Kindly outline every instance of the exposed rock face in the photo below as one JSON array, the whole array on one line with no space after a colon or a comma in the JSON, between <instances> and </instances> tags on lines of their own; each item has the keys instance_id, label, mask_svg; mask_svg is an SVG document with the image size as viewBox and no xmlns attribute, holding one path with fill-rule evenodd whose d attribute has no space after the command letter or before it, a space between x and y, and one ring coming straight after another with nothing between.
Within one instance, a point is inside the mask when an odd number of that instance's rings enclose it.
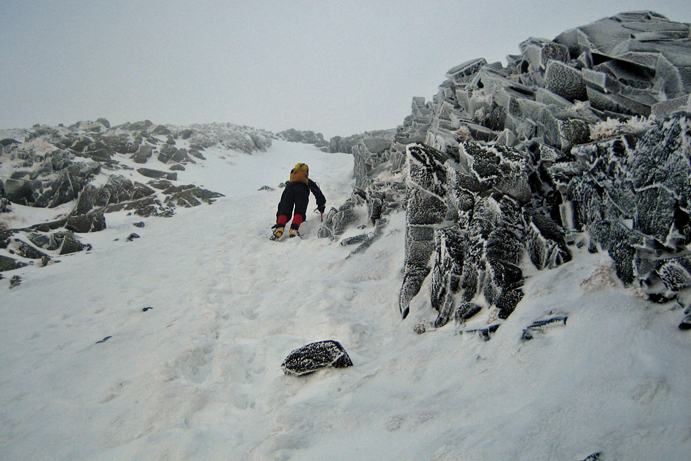
<instances>
[{"instance_id":1,"label":"exposed rock face","mask_svg":"<svg viewBox=\"0 0 691 461\"><path fill-rule=\"evenodd\" d=\"M345 368L353 365L352 361L341 344L336 341L328 340L309 344L291 352L284 361L281 366L286 375L299 376L303 376L314 372L324 367Z\"/></svg>"},{"instance_id":2,"label":"exposed rock face","mask_svg":"<svg viewBox=\"0 0 691 461\"><path fill-rule=\"evenodd\" d=\"M491 326L474 331L487 340L520 303L523 278L521 264L524 256L538 269L552 268L570 260L573 246L609 252L622 283L638 287L659 303L675 299L686 308L691 302L691 261L686 255L691 242L689 208L691 88L691 44L688 24L677 23L652 12L624 13L564 32L554 39L531 38L520 44L521 55L508 56L508 66L476 59L451 68L432 101L414 97L411 114L397 130L390 147L375 152L361 140L343 150L355 155L356 191L348 204L331 212L319 236L338 238L348 226L362 223L360 207L373 209L377 193L406 208L406 257L399 305L403 318L431 272L431 304L439 313L433 325L440 326L453 319L462 324L477 315ZM333 138L329 149L343 146L341 138Z\"/></svg>"}]
</instances>

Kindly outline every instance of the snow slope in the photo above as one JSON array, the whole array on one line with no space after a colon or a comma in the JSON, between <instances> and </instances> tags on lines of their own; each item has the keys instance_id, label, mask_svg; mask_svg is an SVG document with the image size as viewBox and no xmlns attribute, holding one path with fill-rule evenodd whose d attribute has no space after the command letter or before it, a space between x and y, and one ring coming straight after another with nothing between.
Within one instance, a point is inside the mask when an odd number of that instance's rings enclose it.
<instances>
[{"instance_id":1,"label":"snow slope","mask_svg":"<svg viewBox=\"0 0 691 461\"><path fill-rule=\"evenodd\" d=\"M365 252L346 259L352 249L317 237L318 215L310 215L301 229L306 238L271 243L268 239L281 189L276 188L296 162L306 162L328 199L327 206L339 206L351 195L352 157L342 154L325 154L310 146L276 141L268 153L250 155L205 151L207 159L179 174L181 184L193 182L227 195L212 205L180 210L174 218L150 218L143 229L132 226L142 218L119 213L107 215L108 230L81 236L95 247L91 252L62 257L60 264L11 271L0 283L0 460L581 460L597 452L602 460L687 460L691 451L691 369L688 364L691 335L676 328L681 315L670 305L653 305L617 283L607 256L576 252L575 260L553 271L529 271L524 300L488 343L452 324L434 331L428 323L436 317L429 304L428 284L413 302L408 320L399 319L397 298L402 279L405 214L392 216L384 236ZM325 338L340 341L355 363L352 368L323 370L303 378L284 376L279 365L293 349ZM567 324L546 329L530 341L521 341L522 331L533 322L552 315L568 315ZM8 278L20 274L23 284L10 290ZM418 335L412 329L419 321L428 324L426 334ZM142 238L125 241L133 231ZM257 190L268 184L274 191Z\"/></svg>"}]
</instances>

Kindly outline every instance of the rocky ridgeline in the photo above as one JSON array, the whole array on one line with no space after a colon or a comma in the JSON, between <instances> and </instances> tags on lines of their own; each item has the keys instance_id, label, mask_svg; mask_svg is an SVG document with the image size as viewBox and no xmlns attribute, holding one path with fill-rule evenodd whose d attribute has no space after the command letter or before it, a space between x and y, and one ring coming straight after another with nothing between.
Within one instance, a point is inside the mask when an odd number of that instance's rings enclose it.
<instances>
[{"instance_id":1,"label":"rocky ridgeline","mask_svg":"<svg viewBox=\"0 0 691 461\"><path fill-rule=\"evenodd\" d=\"M352 197L342 207L330 211L319 236L338 239L350 226L368 224L370 231L341 243L359 243L362 251L384 232L386 213L405 206L407 222L404 279L398 304L403 318L408 315L411 302L431 272L431 304L439 313L432 325L440 327L455 319L461 326L471 321L487 326L476 331L486 340L517 307L523 296L523 263L526 258L538 269L553 268L571 259L574 246L610 253L619 279L657 302L677 301L687 311L683 326L690 323L691 258L687 247L691 240L690 198L691 118L691 43L688 24L677 23L652 12L624 13L564 32L553 40L531 38L520 44L521 55L509 56L507 66L478 59L451 68L432 101L414 97L411 112L391 139L382 136L380 144L362 139L348 149L355 157L356 186ZM540 324L566 324L564 316L557 323L543 318Z\"/></svg>"},{"instance_id":2,"label":"rocky ridgeline","mask_svg":"<svg viewBox=\"0 0 691 461\"><path fill-rule=\"evenodd\" d=\"M149 120L112 127L106 119L99 119L94 122L80 122L68 127L35 126L28 130L8 130L0 143L0 251L0 272L15 269L37 260L46 265L54 256L73 253L89 247L79 242L78 234L106 229L106 213L124 210L142 217L157 216L168 217L173 215L176 207L190 207L213 202L220 194L191 185L177 184L177 172L186 170L184 166L206 160L202 152L214 145L250 154L271 147L272 134L264 131L230 124L209 124L184 127L156 125ZM51 208L73 204L69 211L54 221L19 229L8 226L6 217L12 212L13 204L32 207Z\"/></svg>"}]
</instances>

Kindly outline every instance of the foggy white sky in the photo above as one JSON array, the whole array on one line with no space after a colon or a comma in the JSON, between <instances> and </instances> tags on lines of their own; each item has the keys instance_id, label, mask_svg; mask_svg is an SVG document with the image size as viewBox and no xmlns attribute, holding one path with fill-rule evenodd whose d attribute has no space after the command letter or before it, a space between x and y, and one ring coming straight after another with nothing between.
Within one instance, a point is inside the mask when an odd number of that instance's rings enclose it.
<instances>
[{"instance_id":1,"label":"foggy white sky","mask_svg":"<svg viewBox=\"0 0 691 461\"><path fill-rule=\"evenodd\" d=\"M0 128L27 128L36 123L54 125L106 117L113 125L147 119L157 123L185 124L211 122L229 122L275 131L293 128L322 132L326 138L337 135L345 136L369 130L395 128L409 114L412 96L433 97L448 68L479 56L506 64L505 55L518 53L518 43L532 36L552 39L562 31L624 11L649 9L676 21L691 22L689 0L651 1L534 0L530 1L464 0L381 1L329 0L308 1L132 0L0 0Z\"/></svg>"}]
</instances>

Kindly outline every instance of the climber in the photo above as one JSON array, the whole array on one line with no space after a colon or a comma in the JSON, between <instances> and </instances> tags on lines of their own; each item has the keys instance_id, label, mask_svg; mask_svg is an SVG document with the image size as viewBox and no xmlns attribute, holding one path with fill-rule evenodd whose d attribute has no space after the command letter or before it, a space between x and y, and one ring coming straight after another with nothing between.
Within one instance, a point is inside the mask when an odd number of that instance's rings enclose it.
<instances>
[{"instance_id":1,"label":"climber","mask_svg":"<svg viewBox=\"0 0 691 461\"><path fill-rule=\"evenodd\" d=\"M273 233L271 240L278 240L283 234L285 226L292 216L292 222L290 228L290 238L299 236L299 228L302 222L306 220L306 213L308 205L310 190L315 197L317 205L317 211L323 215L325 208L326 200L318 185L309 178L309 166L303 163L297 163L290 173L290 181L287 182L278 205L276 224L272 227Z\"/></svg>"}]
</instances>

